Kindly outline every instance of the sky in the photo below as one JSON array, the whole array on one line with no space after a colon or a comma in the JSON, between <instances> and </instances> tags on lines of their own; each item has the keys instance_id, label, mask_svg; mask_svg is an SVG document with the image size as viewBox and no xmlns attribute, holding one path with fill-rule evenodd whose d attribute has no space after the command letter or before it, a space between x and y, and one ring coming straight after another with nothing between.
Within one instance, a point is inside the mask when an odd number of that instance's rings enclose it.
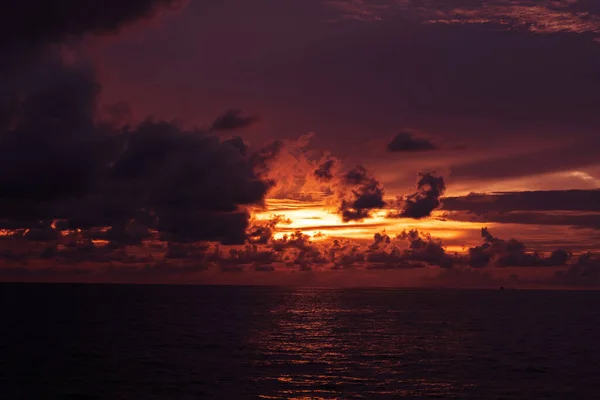
<instances>
[{"instance_id":1,"label":"sky","mask_svg":"<svg viewBox=\"0 0 600 400\"><path fill-rule=\"evenodd\" d=\"M0 281L243 284L330 286L391 286L593 288L600 286L600 6L593 0L491 0L251 0L137 0L127 1L24 0L8 4L0 14Z\"/></svg>"}]
</instances>

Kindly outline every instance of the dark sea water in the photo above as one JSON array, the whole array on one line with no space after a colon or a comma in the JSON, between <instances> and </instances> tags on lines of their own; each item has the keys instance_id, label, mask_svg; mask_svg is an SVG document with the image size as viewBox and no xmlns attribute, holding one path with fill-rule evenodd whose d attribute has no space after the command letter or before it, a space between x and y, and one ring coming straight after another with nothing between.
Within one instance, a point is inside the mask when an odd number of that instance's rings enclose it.
<instances>
[{"instance_id":1,"label":"dark sea water","mask_svg":"<svg viewBox=\"0 0 600 400\"><path fill-rule=\"evenodd\" d=\"M251 287L1 284L0 289L0 399L334 399L437 398L446 399L600 399L600 292L352 289L302 289Z\"/></svg>"}]
</instances>

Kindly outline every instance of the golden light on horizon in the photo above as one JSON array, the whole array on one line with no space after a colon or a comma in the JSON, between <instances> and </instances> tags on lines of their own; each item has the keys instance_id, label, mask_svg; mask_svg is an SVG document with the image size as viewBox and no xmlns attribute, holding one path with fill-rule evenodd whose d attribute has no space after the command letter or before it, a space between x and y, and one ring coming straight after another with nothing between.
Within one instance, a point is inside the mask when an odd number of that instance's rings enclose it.
<instances>
[{"instance_id":1,"label":"golden light on horizon","mask_svg":"<svg viewBox=\"0 0 600 400\"><path fill-rule=\"evenodd\" d=\"M288 223L281 223L277 225L274 237L278 239L298 231L310 236L315 240L321 240L336 237L342 237L357 240L372 240L375 233L386 231L390 236L394 236L405 230L417 229L421 232L430 234L434 237L444 240L456 241L479 232L482 223L450 221L441 218L442 212L434 212L431 218L417 220L404 218L398 219L385 218L389 210L381 210L373 213L371 217L361 221L343 222L341 218L332 207L323 202L304 202L296 200L274 199L267 199L265 210L257 211L252 215L258 220L269 220L276 214L286 219ZM453 244L446 246L449 252L464 252L464 245ZM495 224L486 224L491 227Z\"/></svg>"}]
</instances>

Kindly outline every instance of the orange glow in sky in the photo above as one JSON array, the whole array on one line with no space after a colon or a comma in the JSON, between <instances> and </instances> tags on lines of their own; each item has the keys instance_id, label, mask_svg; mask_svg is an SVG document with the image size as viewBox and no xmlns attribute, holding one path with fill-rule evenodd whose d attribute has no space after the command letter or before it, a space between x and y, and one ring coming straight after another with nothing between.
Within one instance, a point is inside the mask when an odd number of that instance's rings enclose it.
<instances>
[{"instance_id":1,"label":"orange glow in sky","mask_svg":"<svg viewBox=\"0 0 600 400\"><path fill-rule=\"evenodd\" d=\"M290 223L277 225L277 230L274 236L277 240L284 235L299 231L310 236L315 240L323 240L328 238L341 237L357 240L372 240L375 233L386 231L390 236L398 234L404 230L416 229L441 239L445 242L447 251L452 252L463 252L466 245L479 244L479 234L482 223L447 221L441 218L441 213L437 212L432 217L420 220L408 219L386 219L387 209L372 213L372 217L359 222L353 221L344 223L334 209L324 203L308 202L280 199L267 199L265 210L255 212L253 217L259 220L267 220L276 215L284 216ZM491 228L494 224L488 224Z\"/></svg>"}]
</instances>

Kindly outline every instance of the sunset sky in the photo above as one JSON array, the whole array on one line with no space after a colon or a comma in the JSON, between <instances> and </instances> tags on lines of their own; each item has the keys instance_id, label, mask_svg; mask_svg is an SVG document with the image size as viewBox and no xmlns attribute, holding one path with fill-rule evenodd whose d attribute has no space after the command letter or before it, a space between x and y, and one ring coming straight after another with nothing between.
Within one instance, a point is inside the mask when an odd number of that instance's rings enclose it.
<instances>
[{"instance_id":1,"label":"sunset sky","mask_svg":"<svg viewBox=\"0 0 600 400\"><path fill-rule=\"evenodd\" d=\"M87 282L512 287L588 288L600 285L600 122L600 2L593 0L251 0L202 0L62 1L24 0L0 12L0 281Z\"/></svg>"}]
</instances>

